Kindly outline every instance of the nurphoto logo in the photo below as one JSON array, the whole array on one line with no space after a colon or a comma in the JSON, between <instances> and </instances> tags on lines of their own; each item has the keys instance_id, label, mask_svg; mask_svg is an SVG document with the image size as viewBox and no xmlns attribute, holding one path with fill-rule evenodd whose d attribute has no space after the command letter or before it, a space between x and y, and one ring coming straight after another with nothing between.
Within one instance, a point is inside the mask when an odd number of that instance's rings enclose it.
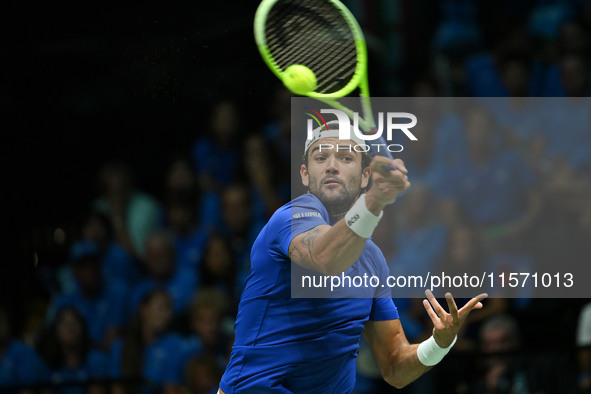
<instances>
[{"instance_id":1,"label":"nurphoto logo","mask_svg":"<svg viewBox=\"0 0 591 394\"><path fill-rule=\"evenodd\" d=\"M321 129L328 130L327 122L321 114L331 114L337 117L338 125L339 139L346 140L352 140L351 132L354 132L356 138L364 141L385 141L389 142L393 140L393 133L400 130L410 141L418 141L417 137L409 130L417 124L417 119L414 114L406 112L379 112L378 117L377 126L374 130L364 134L359 128L359 116L357 112L353 113L353 124L351 125L349 116L345 112L335 109L320 109L320 112L313 111L317 116L307 112L316 122ZM371 148L376 149L378 153L382 147L394 153L403 151L403 146L399 144L374 143L356 145L353 149L358 152L368 152ZM314 128L313 119L307 119L307 139L310 140L314 138L313 133ZM331 144L323 144L325 149L332 149Z\"/></svg>"}]
</instances>

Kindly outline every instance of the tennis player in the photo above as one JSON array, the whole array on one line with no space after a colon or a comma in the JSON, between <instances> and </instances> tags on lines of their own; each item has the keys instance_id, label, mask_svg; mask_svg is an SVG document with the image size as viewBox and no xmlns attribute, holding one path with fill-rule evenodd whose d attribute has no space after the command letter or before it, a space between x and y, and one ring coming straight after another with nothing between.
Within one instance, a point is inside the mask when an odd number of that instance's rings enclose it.
<instances>
[{"instance_id":1,"label":"tennis player","mask_svg":"<svg viewBox=\"0 0 591 394\"><path fill-rule=\"evenodd\" d=\"M451 294L446 294L449 314L428 290L423 304L434 325L432 337L420 344L408 344L389 289L372 297L360 298L291 298L291 265L323 275L357 275L366 271L384 281L388 274L387 264L379 248L369 239L378 223L386 206L393 203L399 194L410 187L403 161L377 156L372 159L366 154L355 151L355 146L364 144L360 139L339 140L335 125L329 124L329 131L314 130L313 138L306 141L304 159L300 172L302 183L309 191L277 210L255 240L251 254L251 268L239 306L235 327L235 340L230 360L220 383L220 393L351 393L355 384L355 360L362 333L372 348L383 377L390 385L400 388L412 382L440 361L455 343L457 332L471 310L481 308L485 294L474 297L459 311Z\"/></svg>"}]
</instances>

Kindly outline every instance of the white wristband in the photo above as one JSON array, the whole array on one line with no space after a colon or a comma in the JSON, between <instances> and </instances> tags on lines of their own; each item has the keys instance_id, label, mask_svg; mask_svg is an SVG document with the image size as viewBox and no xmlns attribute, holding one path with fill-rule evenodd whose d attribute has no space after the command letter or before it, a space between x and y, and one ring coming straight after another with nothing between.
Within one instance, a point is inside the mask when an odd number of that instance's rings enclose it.
<instances>
[{"instance_id":1,"label":"white wristband","mask_svg":"<svg viewBox=\"0 0 591 394\"><path fill-rule=\"evenodd\" d=\"M433 366L440 362L444 357L450 350L457 341L457 335L452 342L448 347L444 348L440 347L436 342L432 335L430 338L424 341L418 346L417 351L417 356L419 360L423 365L428 366Z\"/></svg>"},{"instance_id":2,"label":"white wristband","mask_svg":"<svg viewBox=\"0 0 591 394\"><path fill-rule=\"evenodd\" d=\"M365 200L365 194L361 194L357 201L353 205L345 215L345 222L352 231L363 238L370 238L383 215L383 211L381 211L379 216L376 216L371 212L367 208Z\"/></svg>"}]
</instances>

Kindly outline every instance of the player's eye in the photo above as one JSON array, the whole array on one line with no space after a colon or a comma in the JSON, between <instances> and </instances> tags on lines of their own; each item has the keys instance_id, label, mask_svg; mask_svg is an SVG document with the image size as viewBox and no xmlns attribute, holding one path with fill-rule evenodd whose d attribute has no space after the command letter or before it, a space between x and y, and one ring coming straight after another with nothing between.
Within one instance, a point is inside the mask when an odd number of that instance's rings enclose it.
<instances>
[{"instance_id":1,"label":"player's eye","mask_svg":"<svg viewBox=\"0 0 591 394\"><path fill-rule=\"evenodd\" d=\"M320 162L324 161L326 158L325 156L321 155L317 155L314 159L315 161Z\"/></svg>"}]
</instances>

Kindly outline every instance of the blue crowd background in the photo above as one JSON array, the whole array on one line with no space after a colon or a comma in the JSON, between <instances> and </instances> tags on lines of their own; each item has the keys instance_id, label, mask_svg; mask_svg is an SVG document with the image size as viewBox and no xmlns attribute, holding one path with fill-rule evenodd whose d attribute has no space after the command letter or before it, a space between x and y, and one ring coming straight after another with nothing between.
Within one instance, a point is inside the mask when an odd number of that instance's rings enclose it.
<instances>
[{"instance_id":1,"label":"blue crowd background","mask_svg":"<svg viewBox=\"0 0 591 394\"><path fill-rule=\"evenodd\" d=\"M0 295L0 387L45 387L56 392L166 392L215 393L232 345L233 320L249 265L250 246L272 212L290 199L290 93L277 83L259 58L250 30L257 2L239 1L216 4L181 3L134 6L101 5L93 9L67 4L15 9L11 23L18 37L7 44L3 56L10 70L0 97L6 115L3 171L8 255L2 265ZM540 263L552 266L588 264L591 254L591 119L588 105L573 100L569 119L580 117L580 128L562 129L560 119L544 123L536 113L475 107L461 114L422 119L415 130L421 142L401 154L411 173L413 188L386 215L374 237L396 274L420 264L460 273L467 267L500 270L517 267L526 270ZM372 1L346 1L366 32L370 56L370 85L374 96L433 97L588 97L590 92L591 2L583 0L506 0ZM580 311L588 300L508 298L496 293L467 323L462 336L444 363L402 392L415 393L589 392L591 371L588 344L576 340ZM417 342L429 336L431 327L418 299L396 299L408 339ZM359 351L357 394L388 392L364 343Z\"/></svg>"}]
</instances>

